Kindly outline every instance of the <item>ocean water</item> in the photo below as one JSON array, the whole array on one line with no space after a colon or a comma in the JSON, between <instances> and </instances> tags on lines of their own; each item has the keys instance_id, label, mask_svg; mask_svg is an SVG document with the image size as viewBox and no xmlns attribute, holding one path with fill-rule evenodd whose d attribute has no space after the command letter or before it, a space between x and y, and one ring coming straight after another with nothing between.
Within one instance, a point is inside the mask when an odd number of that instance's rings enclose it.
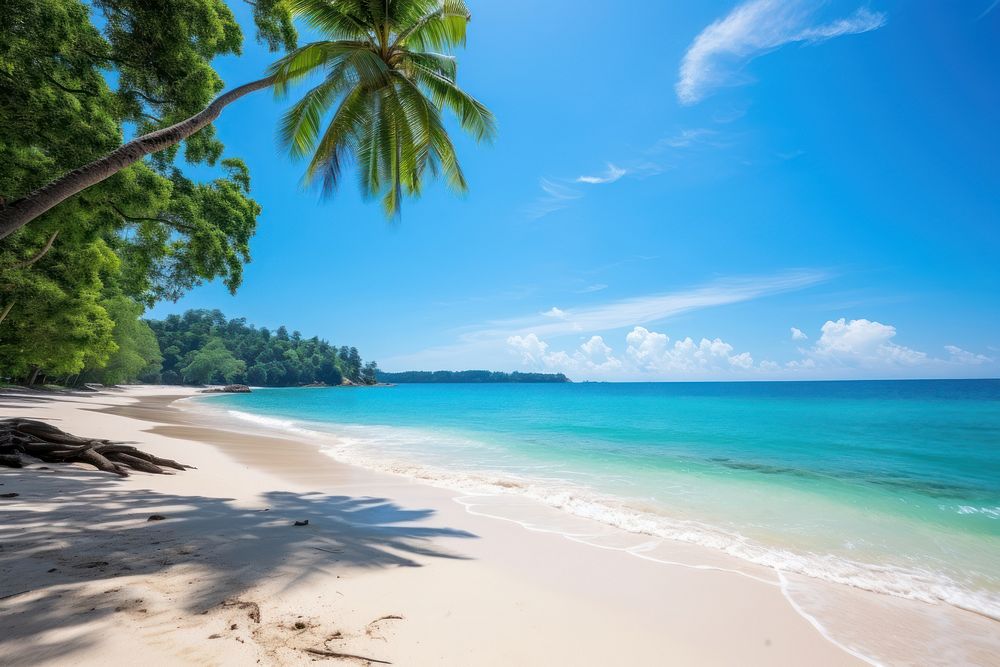
<instances>
[{"instance_id":1,"label":"ocean water","mask_svg":"<svg viewBox=\"0 0 1000 667\"><path fill-rule=\"evenodd\" d=\"M704 545L762 565L902 597L953 604L1000 620L1000 380L864 382L409 385L371 388L261 389L251 394L212 396L205 404L240 418L316 438L327 454L350 463L416 477L470 493L519 495L630 531Z\"/></svg>"}]
</instances>

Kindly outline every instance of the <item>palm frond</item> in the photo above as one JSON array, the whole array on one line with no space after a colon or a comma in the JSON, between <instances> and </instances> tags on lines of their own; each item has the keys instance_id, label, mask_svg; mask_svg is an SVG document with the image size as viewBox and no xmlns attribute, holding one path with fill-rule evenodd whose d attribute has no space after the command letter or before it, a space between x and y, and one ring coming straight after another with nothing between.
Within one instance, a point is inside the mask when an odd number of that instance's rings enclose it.
<instances>
[{"instance_id":1,"label":"palm frond","mask_svg":"<svg viewBox=\"0 0 1000 667\"><path fill-rule=\"evenodd\" d=\"M443 123L442 112L445 108L456 115L462 128L479 140L493 140L497 123L487 107L456 85L457 63L448 50L464 44L469 13L463 0L287 0L294 13L331 39L296 48L270 68L278 95L310 75L324 73L323 79L306 92L283 116L278 138L294 157L311 156L303 179L307 183L320 182L323 195L330 195L339 186L344 165L354 162L362 196L380 200L386 216L399 217L404 197L421 195L425 178L442 176L450 188L463 193L468 187L453 144Z\"/></svg>"},{"instance_id":2,"label":"palm frond","mask_svg":"<svg viewBox=\"0 0 1000 667\"><path fill-rule=\"evenodd\" d=\"M462 0L443 0L436 9L422 16L411 25L400 30L394 45L419 50L429 49L444 50L465 45L466 37L466 30L471 14Z\"/></svg>"},{"instance_id":3,"label":"palm frond","mask_svg":"<svg viewBox=\"0 0 1000 667\"><path fill-rule=\"evenodd\" d=\"M293 14L303 18L308 25L334 39L364 40L373 43L372 21L369 14L366 0L289 0L289 7Z\"/></svg>"},{"instance_id":4,"label":"palm frond","mask_svg":"<svg viewBox=\"0 0 1000 667\"><path fill-rule=\"evenodd\" d=\"M295 49L277 61L269 69L267 73L275 78L273 86L276 95L281 96L286 94L291 84L298 82L322 67L332 68L342 59L358 52L369 49L367 43L341 40L314 42Z\"/></svg>"},{"instance_id":5,"label":"palm frond","mask_svg":"<svg viewBox=\"0 0 1000 667\"><path fill-rule=\"evenodd\" d=\"M457 86L453 81L416 63L416 81L430 91L433 101L437 106L450 109L458 116L462 127L472 133L478 141L492 141L496 133L496 122L492 113L480 102Z\"/></svg>"}]
</instances>

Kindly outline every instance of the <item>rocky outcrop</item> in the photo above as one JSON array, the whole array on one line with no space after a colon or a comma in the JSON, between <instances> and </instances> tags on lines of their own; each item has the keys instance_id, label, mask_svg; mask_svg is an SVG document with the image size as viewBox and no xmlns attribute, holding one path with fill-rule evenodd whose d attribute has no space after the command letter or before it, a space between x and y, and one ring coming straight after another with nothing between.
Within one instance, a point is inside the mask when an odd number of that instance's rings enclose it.
<instances>
[{"instance_id":1,"label":"rocky outcrop","mask_svg":"<svg viewBox=\"0 0 1000 667\"><path fill-rule=\"evenodd\" d=\"M233 384L220 387L215 387L201 390L201 393L251 393L251 389L249 386L241 384Z\"/></svg>"}]
</instances>

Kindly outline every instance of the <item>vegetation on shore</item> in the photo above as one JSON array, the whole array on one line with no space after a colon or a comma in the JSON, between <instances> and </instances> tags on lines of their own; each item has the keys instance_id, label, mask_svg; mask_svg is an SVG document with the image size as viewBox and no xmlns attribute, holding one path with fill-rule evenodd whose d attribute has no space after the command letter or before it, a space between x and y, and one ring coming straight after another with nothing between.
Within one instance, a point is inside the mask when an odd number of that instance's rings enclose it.
<instances>
[{"instance_id":1,"label":"vegetation on shore","mask_svg":"<svg viewBox=\"0 0 1000 667\"><path fill-rule=\"evenodd\" d=\"M190 310L181 315L172 315L163 320L148 322L163 354L161 368L148 371L140 379L147 382L173 384L233 383L260 386L295 386L317 383L340 385L347 381L354 384L375 384L377 367L375 362L364 363L356 347L337 347L317 337L305 338L296 330L289 333L284 325L273 331L248 325L244 318L228 319L218 310Z\"/></svg>"},{"instance_id":2,"label":"vegetation on shore","mask_svg":"<svg viewBox=\"0 0 1000 667\"><path fill-rule=\"evenodd\" d=\"M442 118L448 108L477 140L489 140L495 132L491 112L457 86L454 49L464 45L469 13L462 0L395 0L390 4L353 0L261 0L251 3L257 39L274 51L287 51L263 78L218 96L225 86L212 64L217 57L240 54L245 37L226 0L163 0L154 4L129 0L36 0L29 3L0 0L0 12L7 20L0 34L0 378L20 383L94 381L120 383L154 375L159 364L169 379L231 377L272 385L335 381L338 373L356 383L374 380L350 348L335 350L315 339L268 342L257 355L210 341L195 360L186 357L194 349L170 343L161 355L142 312L160 300L175 300L196 285L218 278L234 293L241 283L261 207L250 195L250 172L239 158L227 155L211 123L236 97L267 87L281 94L314 73L322 79L289 109L278 132L293 157L310 157L306 173L329 193L338 185L342 165L356 163L364 195L380 198L388 215L398 214L402 196L419 196L424 178L440 174L457 191L467 187ZM294 16L326 38L298 48ZM190 166L209 180L194 179Z\"/></svg>"},{"instance_id":3,"label":"vegetation on shore","mask_svg":"<svg viewBox=\"0 0 1000 667\"><path fill-rule=\"evenodd\" d=\"M564 383L570 381L563 373L541 373L503 372L479 370L453 371L423 371L387 372L379 370L376 375L379 382L394 383L400 384L405 383Z\"/></svg>"}]
</instances>

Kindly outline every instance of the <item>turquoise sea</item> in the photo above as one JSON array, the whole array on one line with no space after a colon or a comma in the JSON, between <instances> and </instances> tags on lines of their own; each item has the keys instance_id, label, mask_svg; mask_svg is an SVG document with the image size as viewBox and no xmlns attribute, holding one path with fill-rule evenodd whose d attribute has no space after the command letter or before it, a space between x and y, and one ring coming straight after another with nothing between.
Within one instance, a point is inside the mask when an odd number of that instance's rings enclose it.
<instances>
[{"instance_id":1,"label":"turquoise sea","mask_svg":"<svg viewBox=\"0 0 1000 667\"><path fill-rule=\"evenodd\" d=\"M348 462L425 479L471 493L517 494L631 531L706 545L756 563L899 596L948 603L1000 619L1000 380L746 383L416 384L374 388L260 389L251 394L212 396L207 403L240 418L316 437L330 455Z\"/></svg>"}]
</instances>

